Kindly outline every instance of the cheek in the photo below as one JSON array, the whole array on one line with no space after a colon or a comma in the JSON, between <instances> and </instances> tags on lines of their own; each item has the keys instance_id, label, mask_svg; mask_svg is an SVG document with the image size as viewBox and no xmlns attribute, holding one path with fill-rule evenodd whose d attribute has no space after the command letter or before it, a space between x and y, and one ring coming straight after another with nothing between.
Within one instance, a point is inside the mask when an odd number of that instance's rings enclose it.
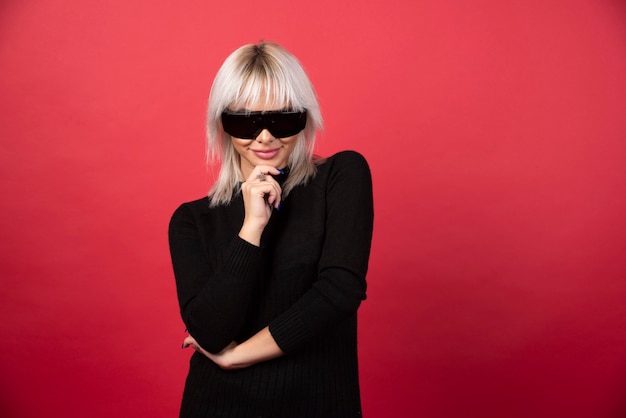
<instances>
[{"instance_id":1,"label":"cheek","mask_svg":"<svg viewBox=\"0 0 626 418\"><path fill-rule=\"evenodd\" d=\"M237 153L241 154L249 145L251 141L246 141L239 139L232 138L231 141L233 147Z\"/></svg>"},{"instance_id":2,"label":"cheek","mask_svg":"<svg viewBox=\"0 0 626 418\"><path fill-rule=\"evenodd\" d=\"M281 139L281 141L284 147L288 149L292 150L295 148L298 138L298 136L293 136L287 138Z\"/></svg>"},{"instance_id":3,"label":"cheek","mask_svg":"<svg viewBox=\"0 0 626 418\"><path fill-rule=\"evenodd\" d=\"M287 143L283 143L283 149L286 155L286 156L290 156L294 151L296 146L296 142L294 141Z\"/></svg>"}]
</instances>

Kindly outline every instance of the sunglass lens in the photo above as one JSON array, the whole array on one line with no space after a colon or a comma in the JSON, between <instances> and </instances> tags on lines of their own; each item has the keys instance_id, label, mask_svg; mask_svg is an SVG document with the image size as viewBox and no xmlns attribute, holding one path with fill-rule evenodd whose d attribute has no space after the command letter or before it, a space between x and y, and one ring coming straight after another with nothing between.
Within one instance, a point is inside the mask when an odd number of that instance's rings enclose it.
<instances>
[{"instance_id":1,"label":"sunglass lens","mask_svg":"<svg viewBox=\"0 0 626 418\"><path fill-rule=\"evenodd\" d=\"M274 137L281 138L289 137L297 134L305 128L306 124L306 112L278 112L267 116L271 119L267 121L268 128Z\"/></svg>"},{"instance_id":2,"label":"sunglass lens","mask_svg":"<svg viewBox=\"0 0 626 418\"><path fill-rule=\"evenodd\" d=\"M222 124L225 132L234 137L242 139L254 139L261 133L263 129L268 129L275 138L283 138L292 136L297 134L305 128L306 124L306 112L296 112L284 111L239 113L226 111L222 113Z\"/></svg>"}]
</instances>

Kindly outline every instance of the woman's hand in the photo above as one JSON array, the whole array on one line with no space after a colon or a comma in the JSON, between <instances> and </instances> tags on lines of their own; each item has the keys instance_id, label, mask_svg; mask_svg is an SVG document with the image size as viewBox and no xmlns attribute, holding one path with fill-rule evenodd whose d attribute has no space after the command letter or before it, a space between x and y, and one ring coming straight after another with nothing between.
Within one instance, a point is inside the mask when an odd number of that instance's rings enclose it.
<instances>
[{"instance_id":1,"label":"woman's hand","mask_svg":"<svg viewBox=\"0 0 626 418\"><path fill-rule=\"evenodd\" d=\"M182 348L186 348L192 346L195 350L200 352L215 363L221 368L227 370L234 370L240 368L230 361L232 351L237 345L237 343L233 341L224 349L220 353L214 354L208 352L201 347L191 335L188 335L184 340Z\"/></svg>"},{"instance_id":2,"label":"woman's hand","mask_svg":"<svg viewBox=\"0 0 626 418\"><path fill-rule=\"evenodd\" d=\"M242 227L238 236L254 245L259 246L261 236L265 227L269 221L273 208L279 209L280 207L282 189L278 183L272 178L271 174L277 175L281 173L277 168L269 166L260 165L255 167L250 174L246 181L242 183L241 190L244 203L245 215Z\"/></svg>"}]
</instances>

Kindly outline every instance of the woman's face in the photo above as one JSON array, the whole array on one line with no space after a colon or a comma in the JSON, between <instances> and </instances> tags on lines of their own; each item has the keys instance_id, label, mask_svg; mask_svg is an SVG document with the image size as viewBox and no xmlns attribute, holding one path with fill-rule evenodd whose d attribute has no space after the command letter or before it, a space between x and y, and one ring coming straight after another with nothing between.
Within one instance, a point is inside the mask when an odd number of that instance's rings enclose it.
<instances>
[{"instance_id":1,"label":"woman's face","mask_svg":"<svg viewBox=\"0 0 626 418\"><path fill-rule=\"evenodd\" d=\"M265 128L254 140L231 137L232 144L237 152L240 156L240 167L244 176L244 180L248 178L253 169L258 165L267 165L282 169L288 165L288 160L295 147L298 135L282 138L276 138ZM286 107L281 104L271 103L267 105L263 103L249 106L241 110L258 111L266 111L281 110Z\"/></svg>"}]
</instances>

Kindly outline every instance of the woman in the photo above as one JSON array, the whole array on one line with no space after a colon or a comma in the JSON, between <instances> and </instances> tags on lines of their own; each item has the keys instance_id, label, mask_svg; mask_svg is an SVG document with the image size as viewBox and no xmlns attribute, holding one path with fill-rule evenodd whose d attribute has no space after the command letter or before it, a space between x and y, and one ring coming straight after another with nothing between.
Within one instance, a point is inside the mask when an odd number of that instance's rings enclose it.
<instances>
[{"instance_id":1,"label":"woman","mask_svg":"<svg viewBox=\"0 0 626 418\"><path fill-rule=\"evenodd\" d=\"M361 417L357 356L357 309L365 296L365 280L371 241L373 214L371 179L366 161L356 152L342 152L326 159L313 159L315 133L323 126L318 102L311 84L297 59L277 44L244 45L227 58L215 78L209 100L207 129L209 156L221 158L221 172L208 197L181 205L172 216L169 231L171 252L182 318L190 334L182 344L197 349L191 359L181 409L180 417Z\"/></svg>"}]
</instances>

